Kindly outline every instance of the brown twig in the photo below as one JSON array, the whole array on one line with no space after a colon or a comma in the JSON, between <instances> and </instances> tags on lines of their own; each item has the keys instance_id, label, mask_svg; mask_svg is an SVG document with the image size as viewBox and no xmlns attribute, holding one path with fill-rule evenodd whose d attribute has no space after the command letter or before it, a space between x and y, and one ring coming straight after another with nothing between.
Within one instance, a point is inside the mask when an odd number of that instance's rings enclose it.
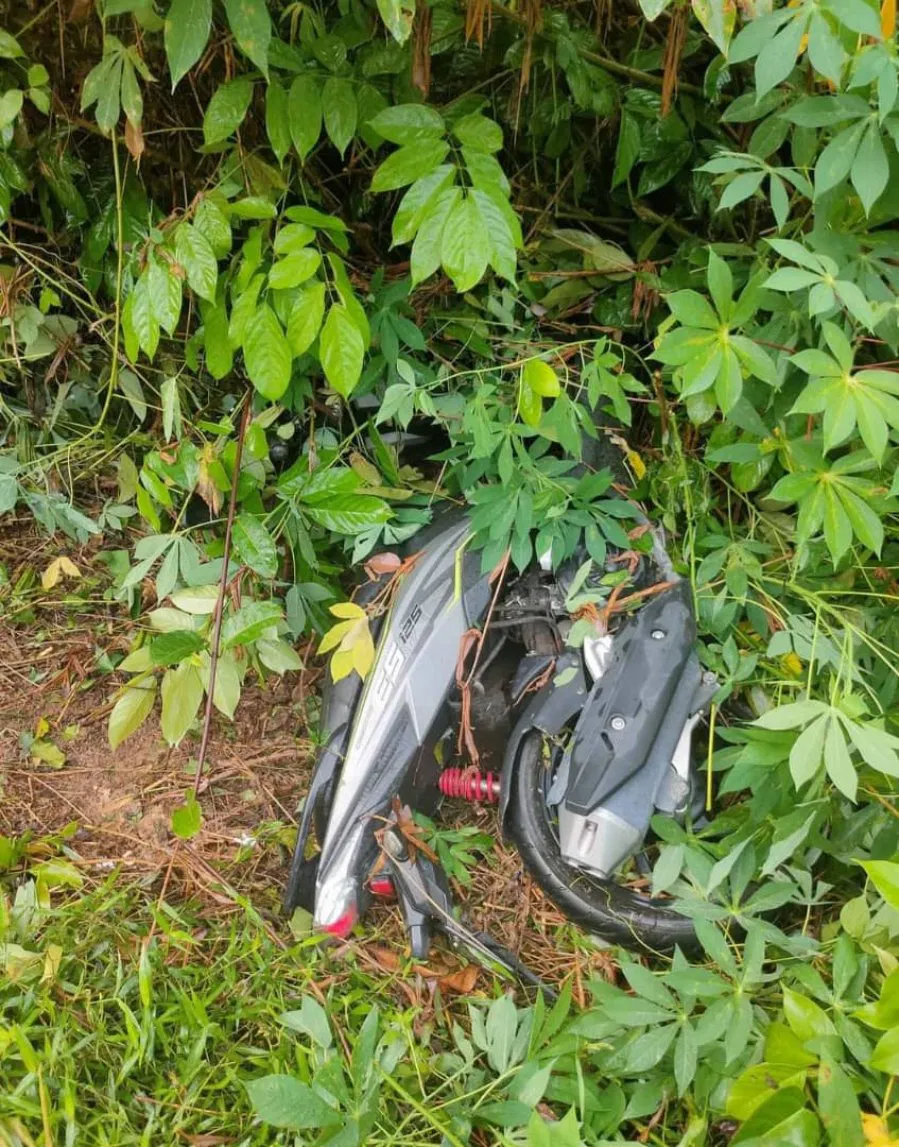
<instances>
[{"instance_id":1,"label":"brown twig","mask_svg":"<svg viewBox=\"0 0 899 1147\"><path fill-rule=\"evenodd\" d=\"M679 71L686 39L689 11L685 6L680 6L670 18L664 53L661 113L664 119L670 112L679 82Z\"/></svg>"},{"instance_id":2,"label":"brown twig","mask_svg":"<svg viewBox=\"0 0 899 1147\"><path fill-rule=\"evenodd\" d=\"M625 65L606 55L577 46L576 50L582 58L596 64L614 74L650 87L661 88L663 83L662 77ZM510 19L521 26L527 23L527 17L514 9L501 5L497 0L490 4L490 10L497 15ZM691 83L682 82L679 86L681 91L694 95L702 95L702 89Z\"/></svg>"},{"instance_id":3,"label":"brown twig","mask_svg":"<svg viewBox=\"0 0 899 1147\"><path fill-rule=\"evenodd\" d=\"M480 630L476 628L467 631L461 639L456 671L456 681L461 693L462 710L457 741L457 752L461 755L463 743L468 751L472 767L478 767L479 757L470 721L471 686L479 661L493 613L504 582L510 559L510 551L507 550L501 560L491 573L490 580L496 584L483 626ZM466 676L465 667L469 654L473 650L473 657Z\"/></svg>"},{"instance_id":4,"label":"brown twig","mask_svg":"<svg viewBox=\"0 0 899 1147\"><path fill-rule=\"evenodd\" d=\"M615 603L613 612L619 612L636 602L663 592L672 587L676 583L671 581L663 581L618 599Z\"/></svg>"},{"instance_id":5,"label":"brown twig","mask_svg":"<svg viewBox=\"0 0 899 1147\"><path fill-rule=\"evenodd\" d=\"M613 613L617 611L617 605L624 583L614 586L608 600L603 608L598 611L598 619L599 625L604 633L607 632L609 619Z\"/></svg>"},{"instance_id":6,"label":"brown twig","mask_svg":"<svg viewBox=\"0 0 899 1147\"><path fill-rule=\"evenodd\" d=\"M215 609L206 704L201 742L197 758L193 795L198 793L210 737L213 707L214 688L219 654L220 638L231 548L233 523L235 512L244 441L252 411L251 394L248 391L238 434L232 479L224 544L222 569Z\"/></svg>"},{"instance_id":7,"label":"brown twig","mask_svg":"<svg viewBox=\"0 0 899 1147\"><path fill-rule=\"evenodd\" d=\"M455 675L456 685L460 692L460 700L461 704L459 726L457 737L457 753L461 756L463 744L466 748L471 765L477 767L479 754L474 740L470 714L471 710L470 682L471 672L466 676L466 664L470 651L475 648L481 633L476 627L466 631L460 639Z\"/></svg>"},{"instance_id":8,"label":"brown twig","mask_svg":"<svg viewBox=\"0 0 899 1147\"><path fill-rule=\"evenodd\" d=\"M529 281L539 281L545 278L558 278L562 279L585 278L602 278L604 273L593 268L589 269L571 270L534 271L528 272L527 277Z\"/></svg>"}]
</instances>

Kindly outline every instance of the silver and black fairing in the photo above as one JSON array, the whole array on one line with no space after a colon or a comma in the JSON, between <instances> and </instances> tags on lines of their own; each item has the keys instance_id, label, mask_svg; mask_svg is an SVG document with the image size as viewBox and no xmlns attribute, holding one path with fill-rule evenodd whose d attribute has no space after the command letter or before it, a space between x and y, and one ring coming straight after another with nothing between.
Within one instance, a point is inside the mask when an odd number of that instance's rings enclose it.
<instances>
[{"instance_id":1,"label":"silver and black fairing","mask_svg":"<svg viewBox=\"0 0 899 1147\"><path fill-rule=\"evenodd\" d=\"M565 573L534 572L504 590L491 625L501 633L517 633L524 649L510 691L518 713L503 756L500 801L504 826L526 747L539 735L559 747L526 794L529 801L540 786L539 800L553 821L552 832L538 842L536 833L515 836L524 861L542 884L573 918L591 928L589 897L578 899L574 890L586 878L604 881L641 847L656 811L683 818L692 801L691 732L715 689L714 678L702 673L695 651L695 628L690 587L677 579L661 546L646 564L652 580L672 583L619 623L613 632L586 642L583 649L546 652L547 630L560 636L569 622L564 605ZM286 901L288 909L305 900L317 928L345 935L365 908L366 881L378 856L377 832L387 821L395 797L422 813L432 811L439 799L436 745L450 725L461 639L467 630L483 622L494 588L480 570L480 555L466 551L467 521L444 520L418 540L418 558L403 576L392 609L382 622L374 665L364 686L354 675L327 689L323 723L325 737L302 817ZM539 604L542 640L530 645L525 617L535 620ZM315 864L304 860L313 823L321 848ZM540 861L549 848L556 855L541 877Z\"/></svg>"},{"instance_id":2,"label":"silver and black fairing","mask_svg":"<svg viewBox=\"0 0 899 1147\"><path fill-rule=\"evenodd\" d=\"M313 819L324 809L326 820L314 884L313 926L337 934L346 934L362 911L365 882L378 853L376 831L383 826L396 796L420 810L434 809L438 796L435 745L446 724L446 701L454 686L461 637L481 620L491 599L488 577L480 573L480 555L467 552L464 544L470 528L463 518L438 528L401 581L391 610L382 627L375 661L364 687L334 687L326 718L326 742L319 759L301 824L286 901L290 908L299 901L307 842Z\"/></svg>"},{"instance_id":3,"label":"silver and black fairing","mask_svg":"<svg viewBox=\"0 0 899 1147\"><path fill-rule=\"evenodd\" d=\"M683 818L692 800L690 753L692 730L718 685L713 676L702 672L694 648L696 634L689 585L677 582L624 621L610 641L600 665L576 665L577 672L567 685L538 699L516 728L503 772L504 785L514 775L516 746L523 734L535 728L552 736L569 730L561 762L546 796L547 805L557 812L560 853L568 865L606 879L642 846L653 814L657 811Z\"/></svg>"}]
</instances>

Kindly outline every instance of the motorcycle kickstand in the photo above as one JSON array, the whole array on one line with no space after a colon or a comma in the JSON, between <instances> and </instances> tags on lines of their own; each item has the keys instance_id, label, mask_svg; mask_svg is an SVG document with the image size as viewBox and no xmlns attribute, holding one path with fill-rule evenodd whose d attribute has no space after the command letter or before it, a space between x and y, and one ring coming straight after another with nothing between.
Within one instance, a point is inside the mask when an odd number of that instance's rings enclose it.
<instances>
[{"instance_id":1,"label":"motorcycle kickstand","mask_svg":"<svg viewBox=\"0 0 899 1147\"><path fill-rule=\"evenodd\" d=\"M412 956L419 960L427 959L434 928L441 930L455 946L464 946L481 958L499 965L509 974L523 982L542 991L551 1002L558 998L558 993L543 981L514 954L485 933L473 931L456 919L447 879L441 868L420 851L413 861L402 834L392 826L384 831L382 843L387 864L410 937Z\"/></svg>"}]
</instances>

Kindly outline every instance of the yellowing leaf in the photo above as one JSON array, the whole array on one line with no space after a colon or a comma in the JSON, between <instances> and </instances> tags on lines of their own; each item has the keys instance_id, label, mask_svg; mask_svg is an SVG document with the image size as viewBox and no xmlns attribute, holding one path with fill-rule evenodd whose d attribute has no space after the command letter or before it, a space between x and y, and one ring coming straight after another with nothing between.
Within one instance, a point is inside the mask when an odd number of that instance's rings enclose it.
<instances>
[{"instance_id":1,"label":"yellowing leaf","mask_svg":"<svg viewBox=\"0 0 899 1147\"><path fill-rule=\"evenodd\" d=\"M895 34L897 19L897 4L896 0L883 0L881 11L881 25L882 35L885 41L892 40Z\"/></svg>"},{"instance_id":2,"label":"yellowing leaf","mask_svg":"<svg viewBox=\"0 0 899 1147\"><path fill-rule=\"evenodd\" d=\"M349 651L338 650L333 656L331 662L331 672L333 680L336 682L344 678L349 675L353 668L353 655L351 650Z\"/></svg>"},{"instance_id":3,"label":"yellowing leaf","mask_svg":"<svg viewBox=\"0 0 899 1147\"><path fill-rule=\"evenodd\" d=\"M884 1120L874 1113L862 1113L862 1123L865 1140L869 1147L899 1147L899 1138L892 1136Z\"/></svg>"},{"instance_id":4,"label":"yellowing leaf","mask_svg":"<svg viewBox=\"0 0 899 1147\"><path fill-rule=\"evenodd\" d=\"M329 652L341 643L345 635L355 624L355 620L351 620L334 624L324 635L319 646L318 651L320 655Z\"/></svg>"},{"instance_id":5,"label":"yellowing leaf","mask_svg":"<svg viewBox=\"0 0 899 1147\"><path fill-rule=\"evenodd\" d=\"M736 5L734 0L691 0L691 5L694 13L720 51L726 55L733 33L736 17Z\"/></svg>"},{"instance_id":6,"label":"yellowing leaf","mask_svg":"<svg viewBox=\"0 0 899 1147\"><path fill-rule=\"evenodd\" d=\"M223 651L219 657L213 693L213 701L216 708L229 719L233 719L235 711L240 699L243 678L246 662L237 660L237 649ZM208 692L210 657L205 651L201 656L201 665L200 670L204 689ZM265 644L260 638L259 644Z\"/></svg>"},{"instance_id":7,"label":"yellowing leaf","mask_svg":"<svg viewBox=\"0 0 899 1147\"><path fill-rule=\"evenodd\" d=\"M641 457L635 450L628 450L626 455L627 460L633 471L638 481L642 479L646 473L646 466Z\"/></svg>"},{"instance_id":8,"label":"yellowing leaf","mask_svg":"<svg viewBox=\"0 0 899 1147\"><path fill-rule=\"evenodd\" d=\"M156 692L156 683L153 677L128 685L116 702L110 714L107 733L110 746L113 750L140 727L153 708Z\"/></svg>"},{"instance_id":9,"label":"yellowing leaf","mask_svg":"<svg viewBox=\"0 0 899 1147\"><path fill-rule=\"evenodd\" d=\"M360 677L364 680L372 666L374 658L374 647L367 621L364 627L360 627L360 631L355 637L352 648L353 660L353 666Z\"/></svg>"},{"instance_id":10,"label":"yellowing leaf","mask_svg":"<svg viewBox=\"0 0 899 1147\"><path fill-rule=\"evenodd\" d=\"M782 656L781 664L785 672L794 677L798 677L802 676L803 670L802 662L795 652L791 652Z\"/></svg>"},{"instance_id":11,"label":"yellowing leaf","mask_svg":"<svg viewBox=\"0 0 899 1147\"><path fill-rule=\"evenodd\" d=\"M42 586L46 591L57 585L62 577L80 578L81 574L79 570L67 556L60 556L52 561L44 571L41 577Z\"/></svg>"},{"instance_id":12,"label":"yellowing leaf","mask_svg":"<svg viewBox=\"0 0 899 1147\"><path fill-rule=\"evenodd\" d=\"M135 673L141 673L146 672L153 667L153 663L149 645L144 645L128 654L118 665L117 669L121 671Z\"/></svg>"},{"instance_id":13,"label":"yellowing leaf","mask_svg":"<svg viewBox=\"0 0 899 1147\"><path fill-rule=\"evenodd\" d=\"M364 679L370 669L374 659L374 645L369 626L368 616L362 608L351 602L344 602L331 607L332 614L348 619L336 623L324 636L319 647L319 654L334 650L330 664L332 679L336 682L347 676L354 670Z\"/></svg>"},{"instance_id":14,"label":"yellowing leaf","mask_svg":"<svg viewBox=\"0 0 899 1147\"><path fill-rule=\"evenodd\" d=\"M160 724L163 735L169 745L177 745L187 733L197 714L203 694L203 686L198 668L190 661L184 661L175 668L167 670L163 677L161 689L162 705Z\"/></svg>"},{"instance_id":15,"label":"yellowing leaf","mask_svg":"<svg viewBox=\"0 0 899 1147\"><path fill-rule=\"evenodd\" d=\"M196 492L201 497L208 507L213 517L217 517L222 507L223 495L216 482L210 464L216 461L211 446L207 446L199 453L199 469L196 484Z\"/></svg>"},{"instance_id":16,"label":"yellowing leaf","mask_svg":"<svg viewBox=\"0 0 899 1147\"><path fill-rule=\"evenodd\" d=\"M30 951L15 943L8 942L0 945L0 971L12 984L34 977L42 961L41 953Z\"/></svg>"},{"instance_id":17,"label":"yellowing leaf","mask_svg":"<svg viewBox=\"0 0 899 1147\"><path fill-rule=\"evenodd\" d=\"M330 612L335 616L345 618L358 619L366 616L365 610L355 603L351 602L338 603L330 607Z\"/></svg>"},{"instance_id":18,"label":"yellowing leaf","mask_svg":"<svg viewBox=\"0 0 899 1147\"><path fill-rule=\"evenodd\" d=\"M519 389L518 411L523 421L531 427L536 427L540 422L543 414L542 399L527 383L522 372Z\"/></svg>"},{"instance_id":19,"label":"yellowing leaf","mask_svg":"<svg viewBox=\"0 0 899 1147\"><path fill-rule=\"evenodd\" d=\"M60 945L50 943L44 954L44 965L41 980L41 984L52 983L55 981L61 962L63 954L63 949Z\"/></svg>"},{"instance_id":20,"label":"yellowing leaf","mask_svg":"<svg viewBox=\"0 0 899 1147\"><path fill-rule=\"evenodd\" d=\"M155 622L152 613L149 621L153 627L164 632L168 628L190 628L191 622L190 615L210 615L214 613L218 596L218 586L209 585L181 590L171 595L171 600L176 609L165 609L165 626L162 618ZM164 611L160 609L153 612L158 615ZM166 625L170 620L172 625Z\"/></svg>"},{"instance_id":21,"label":"yellowing leaf","mask_svg":"<svg viewBox=\"0 0 899 1147\"><path fill-rule=\"evenodd\" d=\"M79 887L84 884L84 876L74 864L68 860L61 858L53 858L41 862L33 866L30 871L33 876L48 888L64 886Z\"/></svg>"},{"instance_id":22,"label":"yellowing leaf","mask_svg":"<svg viewBox=\"0 0 899 1147\"><path fill-rule=\"evenodd\" d=\"M370 486L378 486L382 484L382 477L377 468L364 457L361 453L355 451L350 454L349 460L351 468Z\"/></svg>"}]
</instances>

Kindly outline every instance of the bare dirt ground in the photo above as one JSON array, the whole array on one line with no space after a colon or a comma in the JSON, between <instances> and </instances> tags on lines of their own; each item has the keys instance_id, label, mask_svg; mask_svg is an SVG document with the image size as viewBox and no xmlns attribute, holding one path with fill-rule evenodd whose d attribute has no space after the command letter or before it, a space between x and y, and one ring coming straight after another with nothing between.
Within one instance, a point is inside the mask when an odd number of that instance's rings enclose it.
<instances>
[{"instance_id":1,"label":"bare dirt ground","mask_svg":"<svg viewBox=\"0 0 899 1147\"><path fill-rule=\"evenodd\" d=\"M122 605L102 600L109 579L93 548L39 538L25 524L3 531L0 556L9 579L5 593L0 588L0 834L41 837L56 834L74 821L79 826L70 843L85 864L107 868L118 867L146 878L167 870L172 854L171 813L193 782L198 740L190 736L174 749L164 744L155 714L113 753L105 735L110 701L123 678L109 671L108 655L129 649L133 627ZM317 703L310 686L319 671L247 684L234 725L216 715L200 793L205 823L190 845L197 856L243 886L258 882L258 868L279 859L278 839L288 842L296 808L306 787L313 751L305 732ZM83 575L43 591L39 573L63 552ZM28 749L28 737L38 734L65 755L60 768L41 764ZM22 588L32 570L34 586ZM274 904L277 885L271 880Z\"/></svg>"},{"instance_id":2,"label":"bare dirt ground","mask_svg":"<svg viewBox=\"0 0 899 1147\"><path fill-rule=\"evenodd\" d=\"M146 880L166 870L172 857L171 814L193 782L197 742L189 737L174 750L164 744L154 717L113 753L106 740L107 698L117 681L111 677L86 687L77 680L58 689L30 685L3 668L0 677L0 831L11 836L29 832L35 837L53 835L75 821L79 828L70 843L84 862L103 870L118 867ZM192 853L217 869L236 887L260 887L265 870L275 867L288 842L296 808L309 774L311 747L297 731L295 682L274 682L247 688L235 726L216 719L200 793L205 821L191 844ZM21 743L22 733L32 733L43 724L50 726L44 738L58 745L66 757L62 767L52 769L35 762ZM14 640L20 652L37 654L44 639L0 628L0 649L7 650ZM273 901L277 892L277 871L269 872ZM55 640L56 661L64 652Z\"/></svg>"},{"instance_id":3,"label":"bare dirt ground","mask_svg":"<svg viewBox=\"0 0 899 1147\"><path fill-rule=\"evenodd\" d=\"M320 666L311 658L308 670L263 682L247 682L233 724L216 714L200 794L204 824L190 842L178 842L170 832L171 814L193 782L198 735L188 737L174 750L163 743L155 714L113 753L107 744L106 719L120 677L109 670L108 654L129 649L133 625L120 605L103 599L109 580L95 549L38 536L23 522L3 531L0 554L9 582L0 589L0 835L30 835L35 842L65 832L68 852L94 880L116 870L160 897L201 896L213 911L235 911L234 892L247 896L275 930L290 935L278 908L296 821L312 768ZM492 852L473 873L472 888L456 890L474 925L488 931L547 979L558 982L571 975L577 993L590 975L608 973L608 957L585 942L531 882L514 851L503 848L491 810L456 804L445 809L444 821L476 825L498 840ZM394 975L405 963L405 939L397 908L384 906L370 913L352 946L357 957ZM83 575L44 591L39 580L42 569L64 552ZM457 988L468 991L478 977L446 951L437 954L433 966L442 978L463 974ZM28 738L37 734L58 747L65 759L57 768L37 762L28 750ZM34 572L32 589L20 588L29 570Z\"/></svg>"}]
</instances>

